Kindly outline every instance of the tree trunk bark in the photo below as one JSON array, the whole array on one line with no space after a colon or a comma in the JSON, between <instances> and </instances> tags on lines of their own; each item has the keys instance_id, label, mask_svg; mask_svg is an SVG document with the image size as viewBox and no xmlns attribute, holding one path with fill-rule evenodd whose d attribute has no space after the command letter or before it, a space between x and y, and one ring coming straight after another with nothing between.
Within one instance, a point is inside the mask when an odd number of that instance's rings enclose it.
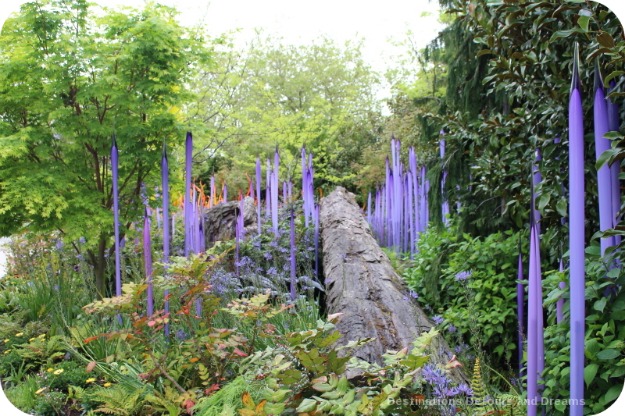
<instances>
[{"instance_id":1,"label":"tree trunk bark","mask_svg":"<svg viewBox=\"0 0 625 416\"><path fill-rule=\"evenodd\" d=\"M205 240L207 248L213 246L216 241L223 241L231 239L235 237L236 221L239 211L239 201L229 201L231 202L221 203L207 210L205 214ZM253 199L247 196L244 200L244 226L248 232L256 230L256 211Z\"/></svg>"},{"instance_id":2,"label":"tree trunk bark","mask_svg":"<svg viewBox=\"0 0 625 416\"><path fill-rule=\"evenodd\" d=\"M345 344L352 340L369 337L376 339L354 351L354 355L366 361L382 364L382 355L388 350L410 349L414 340L423 332L427 332L434 326L415 300L411 299L405 286L393 268L387 256L378 245L363 214L354 199L354 195L340 187L321 200L320 215L323 263L328 314L343 313L336 327L343 336L338 343ZM443 365L449 362L453 354L444 338L438 334L430 352L430 362ZM456 382L468 382L462 370L452 369L450 375Z\"/></svg>"},{"instance_id":3,"label":"tree trunk bark","mask_svg":"<svg viewBox=\"0 0 625 416\"><path fill-rule=\"evenodd\" d=\"M106 248L106 235L100 235L96 254L91 251L90 256L94 273L95 285L98 299L103 299L106 295L106 287L107 289L106 280L106 260L105 256Z\"/></svg>"}]
</instances>

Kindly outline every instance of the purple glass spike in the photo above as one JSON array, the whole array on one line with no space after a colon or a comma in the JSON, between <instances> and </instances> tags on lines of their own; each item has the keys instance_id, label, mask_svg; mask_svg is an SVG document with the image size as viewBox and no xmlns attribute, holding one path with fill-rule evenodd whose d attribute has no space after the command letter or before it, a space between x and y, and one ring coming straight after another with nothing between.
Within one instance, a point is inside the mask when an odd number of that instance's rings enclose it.
<instances>
[{"instance_id":1,"label":"purple glass spike","mask_svg":"<svg viewBox=\"0 0 625 416\"><path fill-rule=\"evenodd\" d=\"M407 174L408 178L407 187L407 193L408 207L407 212L409 219L408 218L409 238L409 246L410 256L411 260L414 256L415 250L415 244L417 237L414 211L413 185L413 175L410 170Z\"/></svg>"},{"instance_id":2,"label":"purple glass spike","mask_svg":"<svg viewBox=\"0 0 625 416\"><path fill-rule=\"evenodd\" d=\"M163 263L166 267L169 262L170 250L170 231L169 208L169 194L168 171L168 162L165 143L164 142L161 163L161 172L162 204L163 224L162 228L163 236ZM164 304L165 312L168 313L170 312L168 296L169 291L166 289L164 292L165 300ZM164 329L167 337L169 334L169 325L167 322ZM167 275L167 269L165 269L165 275Z\"/></svg>"},{"instance_id":3,"label":"purple glass spike","mask_svg":"<svg viewBox=\"0 0 625 416\"><path fill-rule=\"evenodd\" d=\"M540 236L540 220L541 216L540 212L537 207L537 201L538 195L535 191L537 187L542 181L542 176L539 169L539 162L542 161L542 155L540 149L537 148L535 151L535 163L533 167L533 182L531 204L532 213L534 216L534 220L536 223L537 231Z\"/></svg>"},{"instance_id":4,"label":"purple glass spike","mask_svg":"<svg viewBox=\"0 0 625 416\"><path fill-rule=\"evenodd\" d=\"M445 195L445 186L448 173L447 174L447 169L444 168L445 164L445 159L446 143L444 137L445 133L443 129L440 132L441 138L439 144L441 162L443 166L442 173L441 185L442 205L441 209L442 217L442 221L446 228L449 224L449 219L448 217L450 213L449 204L447 199Z\"/></svg>"},{"instance_id":5,"label":"purple glass spike","mask_svg":"<svg viewBox=\"0 0 625 416\"><path fill-rule=\"evenodd\" d=\"M611 145L609 140L604 137L609 130L607 103L603 88L603 83L597 64L595 72L594 119L595 153L597 160L606 151L610 149ZM614 221L612 199L612 176L610 168L606 163L597 171L599 210L600 230L605 231L614 227ZM606 249L614 245L614 237L604 237L600 239L601 249L601 255L605 254Z\"/></svg>"},{"instance_id":6,"label":"purple glass spike","mask_svg":"<svg viewBox=\"0 0 625 416\"><path fill-rule=\"evenodd\" d=\"M291 209L290 216L290 296L291 302L295 302L297 294L296 287L297 284L296 279L296 254L295 231L295 218L294 209Z\"/></svg>"},{"instance_id":7,"label":"purple glass spike","mask_svg":"<svg viewBox=\"0 0 625 416\"><path fill-rule=\"evenodd\" d=\"M528 333L527 337L528 343L527 384L528 412L528 416L536 416L541 397L539 386L540 376L544 368L544 341L541 274L539 246L539 240L536 223L532 221L530 233L530 246L529 267L528 290Z\"/></svg>"},{"instance_id":8,"label":"purple glass spike","mask_svg":"<svg viewBox=\"0 0 625 416\"><path fill-rule=\"evenodd\" d=\"M236 219L235 232L235 267L236 275L239 276L240 274L240 269L239 265L240 259L240 243L243 237L244 229L244 218L243 214L244 204L244 200L245 199L241 198L239 204L239 211Z\"/></svg>"},{"instance_id":9,"label":"purple glass spike","mask_svg":"<svg viewBox=\"0 0 625 416\"><path fill-rule=\"evenodd\" d=\"M271 193L272 183L271 176L271 172L272 172L270 159L267 159L266 164L266 190L265 194L266 204L265 217L268 222L271 218L271 199L272 201Z\"/></svg>"},{"instance_id":10,"label":"purple glass spike","mask_svg":"<svg viewBox=\"0 0 625 416\"><path fill-rule=\"evenodd\" d=\"M191 178L192 173L193 141L191 132L187 132L185 146L185 186L184 209L184 226L185 230L184 253L187 258L193 251L192 249L193 245L193 202L191 196L191 189L192 185Z\"/></svg>"},{"instance_id":11,"label":"purple glass spike","mask_svg":"<svg viewBox=\"0 0 625 416\"><path fill-rule=\"evenodd\" d=\"M620 190L620 181L619 177L621 164L620 161L615 161L610 167L611 174L612 206L612 216L615 227L618 222L618 214L620 210L621 199ZM610 131L618 131L620 126L619 113L619 106L611 101L610 99L607 99L608 115L608 126ZM617 245L621 243L621 236L619 235L614 236L614 244ZM616 85L615 81L610 81L610 87L609 92L613 91Z\"/></svg>"},{"instance_id":12,"label":"purple glass spike","mask_svg":"<svg viewBox=\"0 0 625 416\"><path fill-rule=\"evenodd\" d=\"M319 209L320 211L319 205L315 204L313 210L314 234L315 256L315 274L318 279L320 278L319 259L319 233L320 229L319 214Z\"/></svg>"},{"instance_id":13,"label":"purple glass spike","mask_svg":"<svg viewBox=\"0 0 625 416\"><path fill-rule=\"evenodd\" d=\"M561 297L557 300L556 305L556 323L560 323L563 322L564 318L564 299ZM562 272L564 271L563 262L561 258L560 257L559 264L559 271ZM564 282L560 282L559 284L559 288L561 289L565 289L566 287L566 283Z\"/></svg>"},{"instance_id":14,"label":"purple glass spike","mask_svg":"<svg viewBox=\"0 0 625 416\"><path fill-rule=\"evenodd\" d=\"M258 234L261 235L261 165L260 158L257 158L256 163L256 184L257 206L257 224Z\"/></svg>"},{"instance_id":15,"label":"purple glass spike","mask_svg":"<svg viewBox=\"0 0 625 416\"><path fill-rule=\"evenodd\" d=\"M521 245L519 240L518 268L517 281L517 304L518 338L518 350L519 376L521 376L523 365L523 357L525 333L524 317L525 313L524 309L525 299L524 287L521 281L524 279L523 268L523 262L521 250Z\"/></svg>"},{"instance_id":16,"label":"purple glass spike","mask_svg":"<svg viewBox=\"0 0 625 416\"><path fill-rule=\"evenodd\" d=\"M274 233L277 237L278 233L279 224L278 221L278 213L279 177L279 172L280 158L279 153L277 147L274 156L274 163L272 177L272 201L271 205L272 213L272 224Z\"/></svg>"},{"instance_id":17,"label":"purple glass spike","mask_svg":"<svg viewBox=\"0 0 625 416\"><path fill-rule=\"evenodd\" d=\"M121 296L122 293L121 288L121 257L120 236L119 213L119 202L118 179L118 149L115 137L113 134L112 139L111 155L112 175L113 207L114 215L115 257L115 290L116 296Z\"/></svg>"},{"instance_id":18,"label":"purple glass spike","mask_svg":"<svg viewBox=\"0 0 625 416\"><path fill-rule=\"evenodd\" d=\"M578 67L579 63L579 47L576 43L573 70L573 75L569 106L569 211L570 301L571 351L570 361L571 365L570 376L570 416L583 416L584 388L584 349L585 327L585 233L584 225L585 219L584 143L583 114L582 100L580 91Z\"/></svg>"},{"instance_id":19,"label":"purple glass spike","mask_svg":"<svg viewBox=\"0 0 625 416\"><path fill-rule=\"evenodd\" d=\"M146 206L144 214L143 241L144 263L145 272L147 284L147 315L150 316L154 314L154 307L152 273L152 262L151 243L150 226L149 213Z\"/></svg>"}]
</instances>

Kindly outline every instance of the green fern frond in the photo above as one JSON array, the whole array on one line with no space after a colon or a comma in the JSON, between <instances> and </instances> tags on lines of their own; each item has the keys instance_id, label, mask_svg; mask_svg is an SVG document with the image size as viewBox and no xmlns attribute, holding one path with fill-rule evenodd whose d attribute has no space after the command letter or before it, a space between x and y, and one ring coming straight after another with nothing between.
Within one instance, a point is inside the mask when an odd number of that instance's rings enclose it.
<instances>
[{"instance_id":1,"label":"green fern frond","mask_svg":"<svg viewBox=\"0 0 625 416\"><path fill-rule=\"evenodd\" d=\"M243 377L239 376L229 383L224 385L220 390L210 396L201 399L194 408L194 415L199 416L218 416L237 415L236 410L242 407L242 403L241 398L244 392L248 391L252 394L252 398L256 401L261 399L261 392L253 387L256 387Z\"/></svg>"},{"instance_id":2,"label":"green fern frond","mask_svg":"<svg viewBox=\"0 0 625 416\"><path fill-rule=\"evenodd\" d=\"M134 390L128 390L127 386L115 385L109 388L100 388L90 393L89 397L92 401L102 403L102 405L96 409L97 412L122 416L129 416L135 414L141 405L146 391L145 387Z\"/></svg>"},{"instance_id":3,"label":"green fern frond","mask_svg":"<svg viewBox=\"0 0 625 416\"><path fill-rule=\"evenodd\" d=\"M168 412L169 416L176 416L180 415L181 411L180 406L176 403L170 401L164 398L157 396L153 394L149 394L145 396L145 402L153 405L152 408L160 413Z\"/></svg>"},{"instance_id":4,"label":"green fern frond","mask_svg":"<svg viewBox=\"0 0 625 416\"><path fill-rule=\"evenodd\" d=\"M481 371L480 360L478 356L475 362L471 384L471 388L473 391L473 396L477 405L483 405L485 401L486 393L482 378Z\"/></svg>"}]
</instances>

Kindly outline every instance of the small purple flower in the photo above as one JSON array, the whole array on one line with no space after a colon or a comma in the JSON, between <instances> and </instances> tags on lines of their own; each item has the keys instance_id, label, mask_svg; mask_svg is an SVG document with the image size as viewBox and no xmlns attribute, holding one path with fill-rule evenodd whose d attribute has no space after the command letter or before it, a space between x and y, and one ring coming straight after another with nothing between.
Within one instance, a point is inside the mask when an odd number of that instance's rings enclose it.
<instances>
[{"instance_id":1,"label":"small purple flower","mask_svg":"<svg viewBox=\"0 0 625 416\"><path fill-rule=\"evenodd\" d=\"M439 398L452 397L459 393L458 389L450 387L450 381L442 369L432 364L427 364L423 367L422 374L423 380L432 386L434 396Z\"/></svg>"},{"instance_id":2,"label":"small purple flower","mask_svg":"<svg viewBox=\"0 0 625 416\"><path fill-rule=\"evenodd\" d=\"M184 330L180 329L176 332L176 337L177 339L182 341L187 339L188 337L188 335Z\"/></svg>"},{"instance_id":3,"label":"small purple flower","mask_svg":"<svg viewBox=\"0 0 625 416\"><path fill-rule=\"evenodd\" d=\"M412 299L418 299L418 295L415 291L411 290L410 290L408 294L408 295L403 297L404 300L407 301L411 298Z\"/></svg>"},{"instance_id":4,"label":"small purple flower","mask_svg":"<svg viewBox=\"0 0 625 416\"><path fill-rule=\"evenodd\" d=\"M436 315L431 318L435 325L439 325L443 323L444 319L439 315Z\"/></svg>"},{"instance_id":5,"label":"small purple flower","mask_svg":"<svg viewBox=\"0 0 625 416\"><path fill-rule=\"evenodd\" d=\"M269 261L273 259L273 257L271 253L269 252L265 252L263 256L264 256L265 259Z\"/></svg>"},{"instance_id":6,"label":"small purple flower","mask_svg":"<svg viewBox=\"0 0 625 416\"><path fill-rule=\"evenodd\" d=\"M451 333L455 333L457 330L457 328L452 324L448 326L447 330Z\"/></svg>"},{"instance_id":7,"label":"small purple flower","mask_svg":"<svg viewBox=\"0 0 625 416\"><path fill-rule=\"evenodd\" d=\"M444 384L446 378L442 370L434 365L430 364L426 364L423 368L422 372L422 376L425 381L433 385Z\"/></svg>"},{"instance_id":8,"label":"small purple flower","mask_svg":"<svg viewBox=\"0 0 625 416\"><path fill-rule=\"evenodd\" d=\"M461 383L457 388L459 394L463 394L467 396L472 396L473 394L473 390L465 383Z\"/></svg>"},{"instance_id":9,"label":"small purple flower","mask_svg":"<svg viewBox=\"0 0 625 416\"><path fill-rule=\"evenodd\" d=\"M453 397L459 394L460 392L458 388L456 387L442 387L440 390L441 395L444 397Z\"/></svg>"},{"instance_id":10,"label":"small purple flower","mask_svg":"<svg viewBox=\"0 0 625 416\"><path fill-rule=\"evenodd\" d=\"M455 279L457 281L464 281L468 279L471 276L472 272L470 271L463 271L456 274Z\"/></svg>"},{"instance_id":11,"label":"small purple flower","mask_svg":"<svg viewBox=\"0 0 625 416\"><path fill-rule=\"evenodd\" d=\"M270 275L277 275L278 273L277 269L275 267L271 267L267 270L267 274Z\"/></svg>"},{"instance_id":12,"label":"small purple flower","mask_svg":"<svg viewBox=\"0 0 625 416\"><path fill-rule=\"evenodd\" d=\"M463 344L458 345L454 347L454 351L456 354L460 354L467 350L468 349L468 345L463 343Z\"/></svg>"}]
</instances>

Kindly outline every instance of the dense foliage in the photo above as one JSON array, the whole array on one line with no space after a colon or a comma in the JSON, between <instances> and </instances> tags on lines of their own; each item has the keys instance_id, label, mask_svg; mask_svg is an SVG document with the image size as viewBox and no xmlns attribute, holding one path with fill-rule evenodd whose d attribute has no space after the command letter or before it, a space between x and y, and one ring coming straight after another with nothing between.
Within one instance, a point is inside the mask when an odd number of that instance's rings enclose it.
<instances>
[{"instance_id":1,"label":"dense foliage","mask_svg":"<svg viewBox=\"0 0 625 416\"><path fill-rule=\"evenodd\" d=\"M67 243L86 238L86 243L79 251L93 267L96 287L101 297L107 294L110 280L106 270L106 257L112 254L112 198L109 159L112 135L115 134L127 157L120 167L120 197L123 201L122 220L125 225L122 235L139 214L141 185L155 182L154 169L159 166L161 142L178 133L180 120L172 109L185 100L185 85L192 67L208 58L208 51L203 42L176 22L174 9L152 4L140 11L132 10L99 13L85 1L46 0L24 4L20 13L5 22L0 39L0 136L3 142L0 158L0 232L4 235L19 231L26 226L32 231L59 231Z\"/></svg>"},{"instance_id":2,"label":"dense foliage","mask_svg":"<svg viewBox=\"0 0 625 416\"><path fill-rule=\"evenodd\" d=\"M574 0L522 1L440 0L447 26L424 51L411 49L404 67L388 73L394 94L387 104L391 114L383 117L375 92L380 80L363 59L359 44L338 45L324 38L309 46L295 46L262 34L242 51L225 36L209 41L179 25L171 8L149 3L143 10L95 12L84 0L44 0L29 3L5 24L0 41L0 234L13 234L9 276L0 281L0 373L7 396L21 409L43 415L152 414L242 415L397 414L450 415L525 414L525 358L518 351L517 299L518 255L527 263L528 222L533 208L539 210L545 320L545 369L541 380L546 414L568 414L570 337L568 276L567 113L574 45L579 44L585 131L592 132L592 81L604 83L611 101L623 102L625 39L620 22L601 4ZM315 186L308 197L341 184L363 196L384 181L384 160L392 132L403 141L402 150L413 146L429 180L429 229L419 229L418 249L409 260L401 253L388 253L410 289L406 302L418 301L437 326L403 350L386 352L380 365L349 359L351 349L368 339L337 348L336 316L324 317L323 290L313 226L295 218L292 244L286 211L300 212L297 190L272 210L281 219L240 241L219 241L202 254L172 258L171 266L156 263L152 282L156 312L145 315L146 275L137 221L144 203L155 208L160 197L154 194L163 141L171 151L172 212L182 193L177 151L182 124L196 131L195 180L200 197L214 174L219 189L227 181L231 196L248 192L256 158L271 157L278 145L282 162L279 178L300 182L299 157L302 145L314 156ZM625 240L600 255L596 173L599 165L625 160L625 141L621 124L609 135L613 146L596 162L592 134L586 138L586 285L585 414L594 414L607 408L621 392L625 374L625 303L624 284ZM113 133L122 151L120 170L124 295L111 298L112 202L109 152ZM428 363L430 340L440 331L456 354L444 367ZM174 254L184 254L184 223L177 221L171 248ZM447 370L463 365L471 384L452 384ZM441 201L450 201L452 223L443 227ZM543 174L535 189L536 207L530 206L534 170ZM603 235L625 235L622 221ZM563 322L556 322L556 304L563 304ZM447 151L441 160L438 144L444 136ZM151 235L160 235L157 211ZM163 241L154 236L155 260ZM297 264L290 266L290 252L296 253Z\"/></svg>"},{"instance_id":3,"label":"dense foliage","mask_svg":"<svg viewBox=\"0 0 625 416\"><path fill-rule=\"evenodd\" d=\"M516 367L518 329L516 322L516 285L519 236L514 234L493 233L484 239L467 235L458 235L454 228L443 231L432 230L423 235L418 244L418 253L414 265L404 272L404 277L410 288L416 292L419 300L438 324L448 333L450 340L459 337L458 345L469 345L474 354L482 357L482 361L492 367L509 370Z\"/></svg>"},{"instance_id":4,"label":"dense foliage","mask_svg":"<svg viewBox=\"0 0 625 416\"><path fill-rule=\"evenodd\" d=\"M378 142L381 125L380 103L375 94L379 87L377 76L362 57L360 44L349 42L340 46L331 40L322 38L310 45L293 46L281 39L260 33L243 51L226 42L216 47L213 64L200 69L193 84L200 96L188 110L190 121L201 131L199 145L204 151L196 159L200 173L199 178L208 183L208 176L215 174L235 189L245 189L247 184L240 171L252 172L256 156L270 157L276 146L280 148L283 165L281 176L300 180L298 157L303 146L314 155L317 186L326 189L339 184L355 190L359 171L354 169L362 159L363 151Z\"/></svg>"}]
</instances>

